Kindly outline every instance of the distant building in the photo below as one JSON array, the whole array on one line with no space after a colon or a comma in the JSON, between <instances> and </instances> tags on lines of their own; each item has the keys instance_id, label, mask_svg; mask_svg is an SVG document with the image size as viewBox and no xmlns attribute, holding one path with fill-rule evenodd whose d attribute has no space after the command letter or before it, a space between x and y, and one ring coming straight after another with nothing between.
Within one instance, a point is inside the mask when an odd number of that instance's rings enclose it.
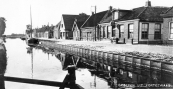
<instances>
[{"instance_id":1,"label":"distant building","mask_svg":"<svg viewBox=\"0 0 173 89\"><path fill-rule=\"evenodd\" d=\"M50 27L45 25L41 26L43 27L37 29L36 32L36 36L39 38L45 38L49 39L50 38L49 33Z\"/></svg>"},{"instance_id":2,"label":"distant building","mask_svg":"<svg viewBox=\"0 0 173 89\"><path fill-rule=\"evenodd\" d=\"M26 25L26 29L27 28L25 33L27 38L31 38L32 37L32 33L33 33L31 25Z\"/></svg>"}]
</instances>

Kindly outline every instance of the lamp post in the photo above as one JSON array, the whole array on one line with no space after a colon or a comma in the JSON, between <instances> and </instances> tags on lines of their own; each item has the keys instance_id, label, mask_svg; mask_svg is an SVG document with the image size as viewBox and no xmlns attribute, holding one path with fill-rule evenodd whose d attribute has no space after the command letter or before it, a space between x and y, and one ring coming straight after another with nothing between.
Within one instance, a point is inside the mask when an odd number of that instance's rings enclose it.
<instances>
[{"instance_id":1,"label":"lamp post","mask_svg":"<svg viewBox=\"0 0 173 89\"><path fill-rule=\"evenodd\" d=\"M94 37L94 41L96 41L96 24L97 26L96 21L96 6L90 6L95 8L94 12L95 10L94 15L94 21L93 19L94 23L94 27L95 31L94 29L95 32Z\"/></svg>"}]
</instances>

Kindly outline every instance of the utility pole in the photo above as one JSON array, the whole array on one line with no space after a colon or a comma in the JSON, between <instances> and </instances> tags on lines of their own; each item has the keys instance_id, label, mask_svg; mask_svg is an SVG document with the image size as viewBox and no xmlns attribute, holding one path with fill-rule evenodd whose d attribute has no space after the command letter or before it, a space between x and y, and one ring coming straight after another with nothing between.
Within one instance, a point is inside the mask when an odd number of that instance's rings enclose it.
<instances>
[{"instance_id":1,"label":"utility pole","mask_svg":"<svg viewBox=\"0 0 173 89\"><path fill-rule=\"evenodd\" d=\"M96 40L96 24L97 26L96 19L96 5L95 8L95 42Z\"/></svg>"},{"instance_id":2,"label":"utility pole","mask_svg":"<svg viewBox=\"0 0 173 89\"><path fill-rule=\"evenodd\" d=\"M31 30L31 39L32 37L32 17L31 8L31 4L30 6L30 15L31 27L30 32Z\"/></svg>"},{"instance_id":3,"label":"utility pole","mask_svg":"<svg viewBox=\"0 0 173 89\"><path fill-rule=\"evenodd\" d=\"M96 19L96 6L90 6L95 8L94 12L95 10L94 15L94 34L95 32L94 37L94 41L96 41L96 24L97 26Z\"/></svg>"}]
</instances>

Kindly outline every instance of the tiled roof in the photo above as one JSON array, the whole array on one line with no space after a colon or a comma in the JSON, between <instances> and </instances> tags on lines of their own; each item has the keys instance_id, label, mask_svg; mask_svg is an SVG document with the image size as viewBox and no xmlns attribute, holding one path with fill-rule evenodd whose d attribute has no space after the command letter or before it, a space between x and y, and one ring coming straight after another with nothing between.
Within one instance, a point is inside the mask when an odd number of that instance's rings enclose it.
<instances>
[{"instance_id":1,"label":"tiled roof","mask_svg":"<svg viewBox=\"0 0 173 89\"><path fill-rule=\"evenodd\" d=\"M71 15L63 14L62 16L64 21L65 29L69 31L71 30L75 19L78 15Z\"/></svg>"},{"instance_id":2,"label":"tiled roof","mask_svg":"<svg viewBox=\"0 0 173 89\"><path fill-rule=\"evenodd\" d=\"M163 14L160 16L167 17L173 17L173 6L170 8Z\"/></svg>"},{"instance_id":3,"label":"tiled roof","mask_svg":"<svg viewBox=\"0 0 173 89\"><path fill-rule=\"evenodd\" d=\"M73 26L73 22L74 24L75 19L77 19L77 23L78 27L82 27L81 26L86 20L89 16L85 14L80 14L78 15L62 15L64 20L65 28L66 30L71 31L71 30Z\"/></svg>"},{"instance_id":4,"label":"tiled roof","mask_svg":"<svg viewBox=\"0 0 173 89\"><path fill-rule=\"evenodd\" d=\"M86 15L81 15L83 14L79 15L76 19L77 19L77 23L76 23L79 28L81 27L88 18L90 16Z\"/></svg>"},{"instance_id":5,"label":"tiled roof","mask_svg":"<svg viewBox=\"0 0 173 89\"><path fill-rule=\"evenodd\" d=\"M112 21L112 12L111 11L107 11L107 12L100 22L101 23L108 23Z\"/></svg>"},{"instance_id":6,"label":"tiled roof","mask_svg":"<svg viewBox=\"0 0 173 89\"><path fill-rule=\"evenodd\" d=\"M87 27L94 27L94 24L95 26L98 25L96 24L100 22L107 12L107 10L105 11L103 11L90 16L86 22L82 25L82 28ZM95 22L95 24L93 23ZM96 16L96 17L95 18L95 16ZM94 20L95 20L95 21L94 21Z\"/></svg>"},{"instance_id":7,"label":"tiled roof","mask_svg":"<svg viewBox=\"0 0 173 89\"><path fill-rule=\"evenodd\" d=\"M168 8L166 7L138 7L140 8L136 8L134 9L130 12L118 20L126 20L139 19L143 21L152 21L150 22L155 21L163 21L163 19L160 15L164 13L164 12L168 10Z\"/></svg>"}]
</instances>

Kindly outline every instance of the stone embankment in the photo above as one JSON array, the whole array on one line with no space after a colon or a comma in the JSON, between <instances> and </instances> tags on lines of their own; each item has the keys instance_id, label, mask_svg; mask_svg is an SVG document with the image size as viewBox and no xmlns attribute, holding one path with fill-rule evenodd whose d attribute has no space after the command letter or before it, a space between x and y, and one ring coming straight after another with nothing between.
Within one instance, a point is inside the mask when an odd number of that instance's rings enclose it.
<instances>
[{"instance_id":1,"label":"stone embankment","mask_svg":"<svg viewBox=\"0 0 173 89\"><path fill-rule=\"evenodd\" d=\"M136 49L133 50L135 51L128 51L122 48L116 49L117 47L117 45L113 45L113 47L110 43L109 45L104 43L85 42L79 41L81 42L73 41L61 41L57 42L57 41L44 40L40 40L41 42L40 46L41 45L49 49L49 48L52 50L58 50L59 52L63 52L78 56L90 60L95 61L99 63L102 63L102 65L112 66L114 67L118 65L117 63L121 63L126 64L133 66L139 66L142 68L149 68L162 70L167 71L173 73L173 57L169 55L159 53L143 52L136 51ZM126 46L130 47L134 45L128 46L130 45L121 45L125 47ZM142 46L145 47L147 46ZM119 45L118 47L120 47Z\"/></svg>"},{"instance_id":2,"label":"stone embankment","mask_svg":"<svg viewBox=\"0 0 173 89\"><path fill-rule=\"evenodd\" d=\"M141 47L141 51L139 51L135 49L127 50L126 49L121 47L120 49L119 45L117 49L116 46L116 45L112 47L112 45L111 47L112 43L110 46L103 43L98 44L100 43L90 42L85 42L69 41L70 42L66 41L61 41L59 42L54 43L56 44L51 44L53 45L60 44L70 46L81 48L83 48L93 50L102 51L104 52L115 53L128 55L139 56L150 59L164 61L173 63L173 56L165 54L154 52L156 53L152 52L142 52L143 49L144 51L145 49L146 48L142 48L143 44L142 47L140 44L139 46L141 46ZM154 49L154 46L151 46L151 51L153 51L152 48L153 47ZM123 46L125 45L123 44L122 44ZM128 44L127 46L129 46Z\"/></svg>"}]
</instances>

